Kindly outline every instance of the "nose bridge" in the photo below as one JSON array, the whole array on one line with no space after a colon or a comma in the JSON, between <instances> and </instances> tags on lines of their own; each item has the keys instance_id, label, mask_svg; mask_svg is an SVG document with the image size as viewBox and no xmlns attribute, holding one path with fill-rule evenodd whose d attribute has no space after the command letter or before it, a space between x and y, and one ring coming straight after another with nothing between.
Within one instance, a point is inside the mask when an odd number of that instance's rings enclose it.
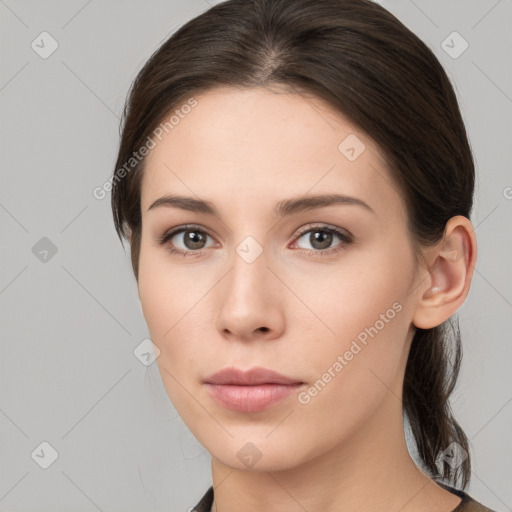
<instances>
[{"instance_id":1,"label":"nose bridge","mask_svg":"<svg viewBox=\"0 0 512 512\"><path fill-rule=\"evenodd\" d=\"M266 279L266 275L269 271L267 268L267 255L268 251L265 251L263 246L253 235L247 235L242 240L234 249L231 260L231 265L232 269L230 279L230 293L237 297L246 300L251 297L254 297L264 291L262 286Z\"/></svg>"},{"instance_id":2,"label":"nose bridge","mask_svg":"<svg viewBox=\"0 0 512 512\"><path fill-rule=\"evenodd\" d=\"M220 309L218 313L218 329L224 332L228 331L233 335L240 338L248 339L259 329L264 328L271 331L275 334L280 331L281 315L277 308L275 293L275 282L273 285L270 279L276 279L267 267L268 261L268 253L260 242L252 235L246 235L235 247L230 259L230 271L220 291Z\"/></svg>"},{"instance_id":3,"label":"nose bridge","mask_svg":"<svg viewBox=\"0 0 512 512\"><path fill-rule=\"evenodd\" d=\"M264 249L263 244L262 246L263 241L260 243L255 237L251 235L246 235L242 240L236 247L235 250L240 259L248 265L251 265L258 260L265 259L260 257L262 256Z\"/></svg>"}]
</instances>

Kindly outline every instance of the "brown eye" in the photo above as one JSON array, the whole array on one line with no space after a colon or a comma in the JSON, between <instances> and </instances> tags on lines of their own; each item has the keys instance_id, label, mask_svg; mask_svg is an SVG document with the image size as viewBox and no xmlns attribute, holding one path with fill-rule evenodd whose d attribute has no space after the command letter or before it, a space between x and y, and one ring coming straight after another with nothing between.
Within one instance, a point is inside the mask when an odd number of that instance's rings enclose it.
<instances>
[{"instance_id":1,"label":"brown eye","mask_svg":"<svg viewBox=\"0 0 512 512\"><path fill-rule=\"evenodd\" d=\"M208 246L206 246L208 238L211 238L205 231L194 226L183 226L185 227L178 228L166 233L158 240L161 245L169 244L170 248L170 252L185 255L183 256L195 253L199 253Z\"/></svg>"},{"instance_id":2,"label":"brown eye","mask_svg":"<svg viewBox=\"0 0 512 512\"><path fill-rule=\"evenodd\" d=\"M333 238L333 234L325 231L317 230L310 232L308 241L315 249L322 250L328 249L332 243Z\"/></svg>"},{"instance_id":3,"label":"brown eye","mask_svg":"<svg viewBox=\"0 0 512 512\"><path fill-rule=\"evenodd\" d=\"M329 254L343 249L344 247L352 242L352 236L347 232L342 231L338 229L325 226L318 226L302 231L297 238L298 241L303 238L310 247L302 247L296 242L299 247L306 250L310 254ZM332 245L336 240L336 239L341 240L333 246Z\"/></svg>"},{"instance_id":4,"label":"brown eye","mask_svg":"<svg viewBox=\"0 0 512 512\"><path fill-rule=\"evenodd\" d=\"M206 237L204 233L197 230L192 230L188 229L182 232L184 235L183 240L185 247L189 250L196 250L204 248L206 241Z\"/></svg>"}]
</instances>

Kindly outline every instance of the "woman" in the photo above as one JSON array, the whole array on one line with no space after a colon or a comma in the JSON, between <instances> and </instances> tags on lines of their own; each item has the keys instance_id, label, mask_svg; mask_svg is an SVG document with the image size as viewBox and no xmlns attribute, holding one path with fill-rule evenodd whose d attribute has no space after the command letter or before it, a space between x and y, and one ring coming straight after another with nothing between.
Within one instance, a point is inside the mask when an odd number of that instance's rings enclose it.
<instances>
[{"instance_id":1,"label":"woman","mask_svg":"<svg viewBox=\"0 0 512 512\"><path fill-rule=\"evenodd\" d=\"M468 294L476 259L476 237L470 219L475 167L455 94L441 65L427 46L381 6L366 0L228 0L188 22L157 50L135 79L127 103L111 198L117 235L128 240L144 316L158 354L158 365L167 393L186 425L212 456L212 485L194 509L199 511L316 510L431 512L489 511L464 492L471 476L468 440L450 411L449 397L457 379L461 355L461 343L453 316ZM410 455L404 437L409 427L417 450L417 463Z\"/></svg>"}]
</instances>

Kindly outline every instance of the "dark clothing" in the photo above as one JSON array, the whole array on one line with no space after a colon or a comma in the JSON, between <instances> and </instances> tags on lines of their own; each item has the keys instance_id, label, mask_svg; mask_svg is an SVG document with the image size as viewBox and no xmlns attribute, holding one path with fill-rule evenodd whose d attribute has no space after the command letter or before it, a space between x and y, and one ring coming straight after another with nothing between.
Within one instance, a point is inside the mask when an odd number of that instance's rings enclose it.
<instances>
[{"instance_id":1,"label":"dark clothing","mask_svg":"<svg viewBox=\"0 0 512 512\"><path fill-rule=\"evenodd\" d=\"M458 490L441 483L442 482L435 482L442 487L463 499L460 503L452 512L495 512L476 501L469 495L463 491ZM213 485L209 488L194 508L189 511L191 512L210 512L213 500Z\"/></svg>"}]
</instances>

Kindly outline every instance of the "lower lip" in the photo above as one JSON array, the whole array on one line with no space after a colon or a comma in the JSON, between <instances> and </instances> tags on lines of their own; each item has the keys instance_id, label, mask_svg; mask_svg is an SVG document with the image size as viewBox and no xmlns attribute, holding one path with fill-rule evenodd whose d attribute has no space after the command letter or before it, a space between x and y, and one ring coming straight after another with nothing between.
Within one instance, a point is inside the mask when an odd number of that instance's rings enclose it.
<instances>
[{"instance_id":1,"label":"lower lip","mask_svg":"<svg viewBox=\"0 0 512 512\"><path fill-rule=\"evenodd\" d=\"M283 400L298 390L303 384L286 385L278 384L246 385L227 385L211 384L207 383L206 386L211 395L222 405L230 409L242 412L257 412L262 411Z\"/></svg>"}]
</instances>

